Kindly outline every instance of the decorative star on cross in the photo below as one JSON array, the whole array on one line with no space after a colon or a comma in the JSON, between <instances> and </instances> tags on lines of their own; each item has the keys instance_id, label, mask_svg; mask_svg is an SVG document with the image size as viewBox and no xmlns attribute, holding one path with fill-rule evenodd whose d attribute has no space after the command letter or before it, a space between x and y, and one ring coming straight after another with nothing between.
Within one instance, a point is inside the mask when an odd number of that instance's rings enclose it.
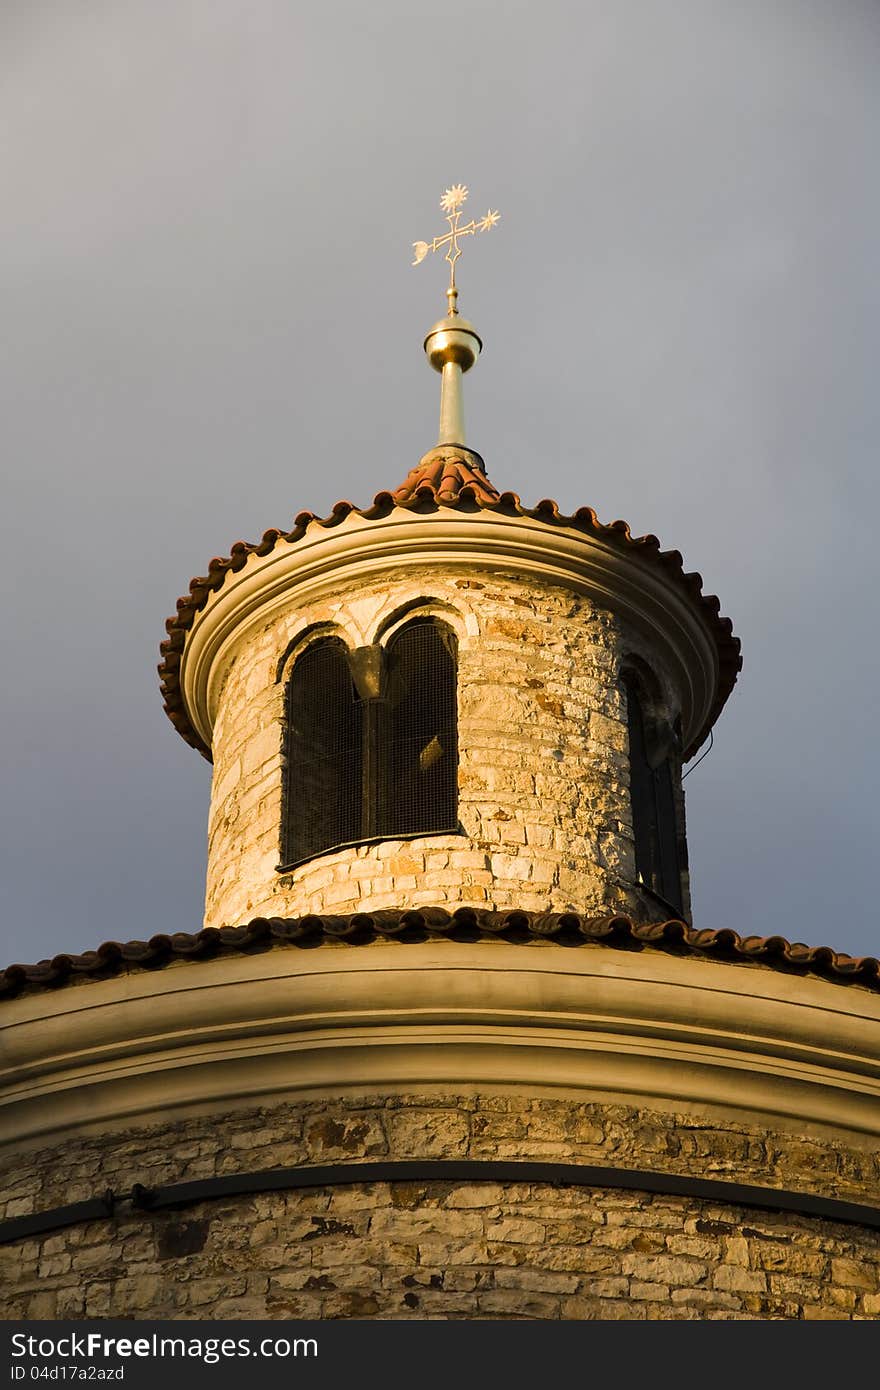
<instances>
[{"instance_id":1,"label":"decorative star on cross","mask_svg":"<svg viewBox=\"0 0 880 1390\"><path fill-rule=\"evenodd\" d=\"M490 209L484 217L472 220L463 227L460 223L462 206L468 197L468 187L462 184L456 184L446 190L440 201L441 208L447 215L449 231L443 235L435 236L431 242L417 241L413 243L414 258L413 265L418 265L430 253L446 247L445 259L450 267L450 279L447 294L450 315L456 314L457 290L455 278L455 265L461 254L458 238L471 234L488 231L500 221L500 213Z\"/></svg>"}]
</instances>

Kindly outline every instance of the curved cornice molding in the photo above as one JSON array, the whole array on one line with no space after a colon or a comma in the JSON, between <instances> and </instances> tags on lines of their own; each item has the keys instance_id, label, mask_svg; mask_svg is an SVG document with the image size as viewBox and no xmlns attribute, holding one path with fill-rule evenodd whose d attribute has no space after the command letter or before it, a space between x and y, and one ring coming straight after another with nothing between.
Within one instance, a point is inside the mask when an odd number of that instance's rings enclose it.
<instances>
[{"instance_id":1,"label":"curved cornice molding","mask_svg":"<svg viewBox=\"0 0 880 1390\"><path fill-rule=\"evenodd\" d=\"M811 1130L817 1127L860 1144L880 1134L880 997L868 991L698 959L608 951L594 946L571 952L538 942L525 947L500 941L463 944L443 939L405 949L392 942L300 952L285 950L184 964L53 993L43 991L6 1002L0 1094L0 1142L19 1144L184 1115L196 1108L221 1113L237 1106L344 1093L386 1094L449 1085L645 1104L657 1110L674 1109Z\"/></svg>"},{"instance_id":2,"label":"curved cornice molding","mask_svg":"<svg viewBox=\"0 0 880 1390\"><path fill-rule=\"evenodd\" d=\"M381 551L389 537L379 535L374 544L366 539L371 529L391 524L399 541L406 523L417 528L408 536L409 557L394 551L393 561L420 564L443 538L439 530L427 531L425 525L457 519L451 557L440 544L437 557L471 569L478 559L468 548L469 533L476 553L488 543L487 563L513 562L534 578L533 564L548 550L552 556L545 577L574 587L626 612L633 606L632 590L645 588L640 577L648 573L655 581L654 596L664 595L675 628L680 606L714 651L713 694L700 722L700 698L694 695L688 756L700 745L731 692L741 665L740 645L715 596L703 594L700 574L685 572L678 551L662 551L655 536L633 537L626 522L600 523L591 508L583 507L566 517L551 499L527 509L513 492L499 493L470 469L466 477L458 475L466 460L448 459L444 450L441 471L424 471L425 459L396 493L380 492L368 509L340 501L326 518L305 511L296 518L292 531L268 530L259 544L237 542L228 558L213 558L206 575L191 580L189 592L178 600L176 614L167 621L159 669L167 714L183 738L210 758L210 718L207 709L198 712L202 727L198 728L181 683L181 671L192 633L218 596L236 586L237 576L262 574L264 560L273 573L272 556L294 547L303 558L304 577L320 586L320 568L361 543L372 547L367 566L381 564ZM284 562L289 587L296 582L297 560ZM340 546L328 549L321 543L333 534L344 537ZM497 524L479 535L477 522L488 519ZM529 537L518 552L515 537L518 530ZM455 487L446 486L451 465L455 464ZM552 538L567 534L560 548ZM696 677L697 687L705 681L705 673ZM636 621L642 604L635 602Z\"/></svg>"},{"instance_id":3,"label":"curved cornice molding","mask_svg":"<svg viewBox=\"0 0 880 1390\"><path fill-rule=\"evenodd\" d=\"M252 551L240 571L228 571L222 585L208 596L202 609L192 616L177 675L185 711L201 745L210 748L220 691L230 660L252 632L288 604L293 593L302 603L379 579L386 571L423 573L431 567L471 574L499 569L574 590L618 614L645 635L667 667L681 695L684 745L692 751L713 721L722 683L718 642L700 606L663 568L605 539L562 524L550 526L536 517L484 510L470 512L444 507L417 513L396 507L385 517L369 520L353 511L332 531L313 525L295 542L279 539L265 556Z\"/></svg>"}]
</instances>

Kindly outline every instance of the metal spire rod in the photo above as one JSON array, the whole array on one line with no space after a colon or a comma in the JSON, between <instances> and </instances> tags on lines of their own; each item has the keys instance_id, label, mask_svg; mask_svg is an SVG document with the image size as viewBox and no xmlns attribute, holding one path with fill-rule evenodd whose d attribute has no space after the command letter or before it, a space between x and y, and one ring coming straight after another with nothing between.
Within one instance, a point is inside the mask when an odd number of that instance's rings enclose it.
<instances>
[{"instance_id":1,"label":"metal spire rod","mask_svg":"<svg viewBox=\"0 0 880 1390\"><path fill-rule=\"evenodd\" d=\"M468 196L468 188L462 184L457 184L446 190L440 202L441 208L447 213L448 233L434 237L431 242L417 241L413 243L415 258L412 265L418 265L430 253L446 247L445 259L450 268L450 278L446 293L448 305L446 319L434 324L425 341L425 351L432 366L441 373L441 395L439 443L464 445L465 439L461 377L477 360L482 344L472 325L460 318L457 307L458 291L455 276L456 264L461 254L460 237L490 230L500 219L499 212L490 210L483 218L461 225L461 209Z\"/></svg>"}]
</instances>

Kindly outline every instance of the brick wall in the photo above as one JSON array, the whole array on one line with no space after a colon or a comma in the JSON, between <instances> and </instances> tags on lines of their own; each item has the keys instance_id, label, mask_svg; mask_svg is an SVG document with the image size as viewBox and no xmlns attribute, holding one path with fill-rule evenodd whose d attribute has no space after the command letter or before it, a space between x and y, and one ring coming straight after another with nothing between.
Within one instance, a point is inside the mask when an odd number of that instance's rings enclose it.
<instances>
[{"instance_id":1,"label":"brick wall","mask_svg":"<svg viewBox=\"0 0 880 1390\"><path fill-rule=\"evenodd\" d=\"M287 609L258 635L249 634L238 650L222 691L215 728L205 924L220 925L262 915L288 916L310 911L340 912L453 902L475 906L624 913L656 920L664 911L635 884L625 709L617 677L622 656L634 653L651 662L643 643L608 612L563 589L503 576L464 579L428 568L416 586L410 573L336 601ZM289 874L278 875L282 793L282 737L285 681L276 679L279 660L300 632L317 623L335 627L355 646L372 642L384 623L419 598L428 600L457 628L459 648L459 817L463 833L360 846L320 856ZM674 715L678 700L665 675L653 663Z\"/></svg>"},{"instance_id":2,"label":"brick wall","mask_svg":"<svg viewBox=\"0 0 880 1390\"><path fill-rule=\"evenodd\" d=\"M880 1317L880 1233L859 1226L687 1198L618 1190L488 1182L385 1182L213 1200L173 1212L125 1215L0 1248L4 1317L233 1317L720 1318L848 1319ZM313 1102L188 1120L110 1137L84 1138L9 1160L0 1182L0 1215L11 1216L130 1187L285 1165L384 1158L527 1158L600 1163L714 1177L862 1200L879 1187L880 1157L876 1152L763 1129L628 1107L499 1096L442 1095Z\"/></svg>"}]
</instances>

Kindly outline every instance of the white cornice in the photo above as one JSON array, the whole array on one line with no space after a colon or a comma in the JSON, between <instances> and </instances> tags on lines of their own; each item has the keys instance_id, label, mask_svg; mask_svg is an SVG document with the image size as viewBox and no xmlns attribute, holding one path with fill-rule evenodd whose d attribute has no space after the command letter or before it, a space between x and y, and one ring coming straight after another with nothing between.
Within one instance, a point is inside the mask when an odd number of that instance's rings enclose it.
<instances>
[{"instance_id":1,"label":"white cornice","mask_svg":"<svg viewBox=\"0 0 880 1390\"><path fill-rule=\"evenodd\" d=\"M251 554L241 571L228 573L221 588L210 595L204 609L194 617L181 660L180 684L188 716L201 738L210 746L221 686L236 647L295 597L299 604L378 580L392 568L397 573L437 567L471 574L500 569L579 592L633 624L653 644L680 692L684 746L688 745L709 718L719 681L716 643L698 609L659 567L575 528L486 511L468 513L444 508L420 514L396 507L386 518L366 520L355 512L329 530L314 522L296 543L279 541L265 557Z\"/></svg>"},{"instance_id":2,"label":"white cornice","mask_svg":"<svg viewBox=\"0 0 880 1390\"><path fill-rule=\"evenodd\" d=\"M573 952L549 944L439 942L405 946L383 943L225 957L13 999L4 1004L0 1080L0 1142L21 1146L84 1130L118 1129L128 1124L313 1096L459 1087L639 1103L661 1110L682 1110L813 1132L828 1131L859 1145L880 1134L880 996L869 991L744 966L587 946Z\"/></svg>"}]
</instances>

